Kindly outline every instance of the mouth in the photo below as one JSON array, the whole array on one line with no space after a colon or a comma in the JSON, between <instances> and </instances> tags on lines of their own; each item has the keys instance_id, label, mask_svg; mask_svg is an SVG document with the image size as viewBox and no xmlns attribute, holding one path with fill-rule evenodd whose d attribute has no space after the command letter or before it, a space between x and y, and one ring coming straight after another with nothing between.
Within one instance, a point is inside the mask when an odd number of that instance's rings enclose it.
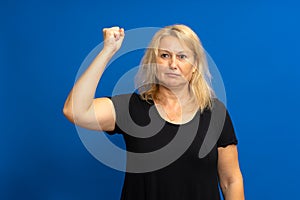
<instances>
[{"instance_id":1,"label":"mouth","mask_svg":"<svg viewBox=\"0 0 300 200\"><path fill-rule=\"evenodd\" d=\"M165 73L166 76L173 77L180 77L180 75L175 73Z\"/></svg>"}]
</instances>

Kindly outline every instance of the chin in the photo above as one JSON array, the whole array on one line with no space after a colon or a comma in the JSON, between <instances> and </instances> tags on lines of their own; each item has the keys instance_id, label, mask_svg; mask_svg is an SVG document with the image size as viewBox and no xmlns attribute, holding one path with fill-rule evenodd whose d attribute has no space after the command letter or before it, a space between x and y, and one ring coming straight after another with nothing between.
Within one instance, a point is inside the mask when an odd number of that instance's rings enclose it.
<instances>
[{"instance_id":1,"label":"chin","mask_svg":"<svg viewBox=\"0 0 300 200\"><path fill-rule=\"evenodd\" d=\"M177 88L185 86L187 83L178 83L178 81L175 82L171 81L167 81L165 82L160 82L159 85L161 85L167 88L171 88L169 89L173 88Z\"/></svg>"}]
</instances>

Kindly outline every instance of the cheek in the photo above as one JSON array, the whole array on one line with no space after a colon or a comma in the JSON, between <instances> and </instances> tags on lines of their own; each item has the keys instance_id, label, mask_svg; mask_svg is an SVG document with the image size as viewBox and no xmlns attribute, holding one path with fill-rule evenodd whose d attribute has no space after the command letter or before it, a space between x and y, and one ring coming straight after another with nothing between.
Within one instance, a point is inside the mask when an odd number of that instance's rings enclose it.
<instances>
[{"instance_id":1,"label":"cheek","mask_svg":"<svg viewBox=\"0 0 300 200\"><path fill-rule=\"evenodd\" d=\"M166 66L168 62L162 59L158 58L157 57L156 62L158 65Z\"/></svg>"},{"instance_id":2,"label":"cheek","mask_svg":"<svg viewBox=\"0 0 300 200\"><path fill-rule=\"evenodd\" d=\"M185 74L183 75L188 76L192 74L193 70L193 66L189 64L187 64L183 66L182 69L182 74Z\"/></svg>"},{"instance_id":3,"label":"cheek","mask_svg":"<svg viewBox=\"0 0 300 200\"><path fill-rule=\"evenodd\" d=\"M167 68L168 70L168 65L166 63L162 62L156 62L156 68L157 72L162 72L166 70Z\"/></svg>"},{"instance_id":4,"label":"cheek","mask_svg":"<svg viewBox=\"0 0 300 200\"><path fill-rule=\"evenodd\" d=\"M156 66L156 75L159 76L163 73L165 67L159 63L157 63Z\"/></svg>"},{"instance_id":5,"label":"cheek","mask_svg":"<svg viewBox=\"0 0 300 200\"><path fill-rule=\"evenodd\" d=\"M190 81L193 75L193 66L189 66L191 65L187 66L183 69L181 73L182 73L182 74L186 80Z\"/></svg>"}]
</instances>

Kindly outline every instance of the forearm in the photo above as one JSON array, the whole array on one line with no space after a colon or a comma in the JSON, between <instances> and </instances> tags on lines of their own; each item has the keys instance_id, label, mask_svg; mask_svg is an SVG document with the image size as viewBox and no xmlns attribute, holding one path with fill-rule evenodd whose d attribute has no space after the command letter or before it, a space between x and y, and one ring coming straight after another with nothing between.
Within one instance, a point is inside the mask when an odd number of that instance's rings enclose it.
<instances>
[{"instance_id":1,"label":"forearm","mask_svg":"<svg viewBox=\"0 0 300 200\"><path fill-rule=\"evenodd\" d=\"M226 186L224 186L222 187L222 191L225 200L243 200L245 199L244 195L244 191L243 182L242 178L239 179L234 181L230 183Z\"/></svg>"},{"instance_id":2,"label":"forearm","mask_svg":"<svg viewBox=\"0 0 300 200\"><path fill-rule=\"evenodd\" d=\"M73 116L81 115L89 110L93 102L98 84L101 77L107 64L113 55L114 53L109 50L103 49L96 57L88 68L81 76L77 81L69 94L67 99L65 103L64 110L67 112L71 112Z\"/></svg>"}]
</instances>

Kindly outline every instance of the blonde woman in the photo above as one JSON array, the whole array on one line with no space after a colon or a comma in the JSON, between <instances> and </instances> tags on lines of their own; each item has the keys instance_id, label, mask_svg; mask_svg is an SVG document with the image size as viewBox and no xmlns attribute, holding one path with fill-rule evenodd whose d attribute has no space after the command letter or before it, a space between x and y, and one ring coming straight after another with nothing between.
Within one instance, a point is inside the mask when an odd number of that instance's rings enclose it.
<instances>
[{"instance_id":1,"label":"blonde woman","mask_svg":"<svg viewBox=\"0 0 300 200\"><path fill-rule=\"evenodd\" d=\"M184 25L173 25L162 28L155 34L142 60L136 81L139 88L139 93L119 95L111 98L94 98L95 92L106 65L121 46L125 36L124 29L117 27L103 29L104 41L104 47L91 64L78 80L72 89L65 103L63 112L68 119L75 124L89 129L105 131L110 134L118 133L123 135L128 152L145 153L156 151L171 142L179 131L188 137L194 133L193 140L184 152L174 161L163 167L138 173L126 172L121 199L128 200L220 200L219 185L225 200L243 200L244 196L242 175L239 167L236 136L228 112L226 112L220 133L214 142L210 141L211 147L204 156L199 157L199 152L205 141L214 108L223 104L214 97L214 93L207 80L210 76L206 63L204 50L198 37L190 28ZM157 121L159 129L152 128L148 125ZM149 127L143 131L137 127ZM132 165L144 165L137 161ZM168 157L161 157L162 162ZM174 152L169 152L170 157ZM196 124L196 128L190 127Z\"/></svg>"}]
</instances>

